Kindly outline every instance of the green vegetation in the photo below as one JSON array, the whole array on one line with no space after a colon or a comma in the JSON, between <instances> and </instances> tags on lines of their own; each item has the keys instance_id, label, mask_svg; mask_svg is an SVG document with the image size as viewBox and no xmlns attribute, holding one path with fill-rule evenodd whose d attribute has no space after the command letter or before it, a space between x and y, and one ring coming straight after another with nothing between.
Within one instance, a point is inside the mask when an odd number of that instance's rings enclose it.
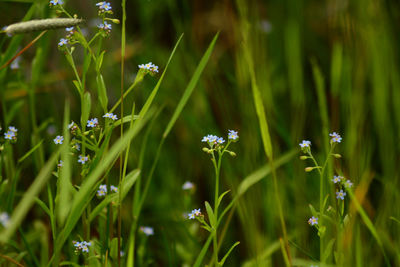
<instances>
[{"instance_id":1,"label":"green vegetation","mask_svg":"<svg viewBox=\"0 0 400 267\"><path fill-rule=\"evenodd\" d=\"M267 1L119 1L102 2L90 1L8 0L0 2L0 27L27 21L1 30L0 44L0 266L329 266L400 266L400 213L399 172L396 165L400 158L400 79L398 47L398 26L400 5L395 1Z\"/></svg>"}]
</instances>

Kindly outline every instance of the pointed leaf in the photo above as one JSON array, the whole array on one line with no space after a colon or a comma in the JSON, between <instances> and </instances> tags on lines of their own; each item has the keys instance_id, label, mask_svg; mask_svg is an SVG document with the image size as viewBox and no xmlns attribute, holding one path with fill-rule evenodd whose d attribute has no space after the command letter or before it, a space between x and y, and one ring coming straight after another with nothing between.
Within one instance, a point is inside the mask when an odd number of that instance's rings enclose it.
<instances>
[{"instance_id":1,"label":"pointed leaf","mask_svg":"<svg viewBox=\"0 0 400 267\"><path fill-rule=\"evenodd\" d=\"M107 112L108 100L107 96L107 92L104 80L102 75L100 74L99 73L96 77L96 78L98 93L99 100L105 114Z\"/></svg>"},{"instance_id":2,"label":"pointed leaf","mask_svg":"<svg viewBox=\"0 0 400 267\"><path fill-rule=\"evenodd\" d=\"M219 196L218 201L217 207L219 207L220 204L224 196L232 190L228 190L226 191Z\"/></svg>"},{"instance_id":3,"label":"pointed leaf","mask_svg":"<svg viewBox=\"0 0 400 267\"><path fill-rule=\"evenodd\" d=\"M216 224L215 217L213 211L213 210L208 202L206 200L205 204L207 213L209 218L210 224L212 228L215 228L215 222Z\"/></svg>"},{"instance_id":4,"label":"pointed leaf","mask_svg":"<svg viewBox=\"0 0 400 267\"><path fill-rule=\"evenodd\" d=\"M223 266L227 258L235 247L241 243L239 241L234 244L232 246L226 254L222 259L219 264L219 265Z\"/></svg>"}]
</instances>

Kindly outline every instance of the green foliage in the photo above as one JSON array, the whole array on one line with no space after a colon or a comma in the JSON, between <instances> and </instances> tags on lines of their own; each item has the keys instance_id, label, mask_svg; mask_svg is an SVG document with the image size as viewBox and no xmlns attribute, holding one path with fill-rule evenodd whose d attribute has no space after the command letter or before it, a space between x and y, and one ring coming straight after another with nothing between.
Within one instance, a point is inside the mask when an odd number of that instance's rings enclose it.
<instances>
[{"instance_id":1,"label":"green foliage","mask_svg":"<svg viewBox=\"0 0 400 267\"><path fill-rule=\"evenodd\" d=\"M47 32L27 32L10 36L0 32L0 208L0 266L211 266L400 266L400 224L398 159L400 124L400 71L398 61L399 4L395 1L357 1L328 3L311 1L261 1L205 2L201 5L187 1L144 1L112 3L112 10L102 9L93 2L83 6L77 1L67 1L62 5L49 5L49 1L12 0L0 2L1 27L22 21L50 18L82 18L85 22L71 30L41 28ZM240 142L228 146L236 152L206 146L200 141L203 135L224 133L228 129L239 130ZM332 175L340 175L353 182L352 188L332 183ZM76 248L73 241L92 241L88 254ZM329 134L334 131L340 133L344 140L333 149ZM160 66L159 72L137 67L150 61ZM202 212L194 221L184 217L195 208L201 208ZM4 138L11 125L19 129L11 140ZM309 151L298 146L303 139L313 141ZM56 145L53 140L58 134L64 137L63 145ZM347 194L342 201L335 197L340 188ZM195 186L186 190L181 189L185 181L191 181ZM306 221L312 216L320 220L311 227ZM88 127L88 119L98 118L96 127ZM84 165L78 162L79 156L88 157ZM103 24L102 28L92 23L95 17ZM151 226L155 233L144 231L142 226ZM67 38L67 45L58 45L60 38ZM104 118L105 113L112 113L118 118ZM107 189L104 195L99 194L100 186ZM4 226L5 215L9 215L9 223ZM112 29L103 28L106 22Z\"/></svg>"}]
</instances>

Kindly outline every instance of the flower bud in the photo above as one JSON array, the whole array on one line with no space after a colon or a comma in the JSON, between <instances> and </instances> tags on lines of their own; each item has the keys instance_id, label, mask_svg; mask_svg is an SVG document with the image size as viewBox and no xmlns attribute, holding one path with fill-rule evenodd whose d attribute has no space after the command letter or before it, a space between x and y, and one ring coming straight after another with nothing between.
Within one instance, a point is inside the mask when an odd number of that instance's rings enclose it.
<instances>
[{"instance_id":1,"label":"flower bud","mask_svg":"<svg viewBox=\"0 0 400 267\"><path fill-rule=\"evenodd\" d=\"M306 156L302 155L304 156L300 156L300 160L305 160L309 158L310 157Z\"/></svg>"},{"instance_id":2,"label":"flower bud","mask_svg":"<svg viewBox=\"0 0 400 267\"><path fill-rule=\"evenodd\" d=\"M336 158L341 158L342 157L341 154L331 154Z\"/></svg>"},{"instance_id":3,"label":"flower bud","mask_svg":"<svg viewBox=\"0 0 400 267\"><path fill-rule=\"evenodd\" d=\"M307 172L311 172L315 167L306 167L305 170Z\"/></svg>"},{"instance_id":4,"label":"flower bud","mask_svg":"<svg viewBox=\"0 0 400 267\"><path fill-rule=\"evenodd\" d=\"M229 151L229 153L232 157L236 157L236 153L232 151Z\"/></svg>"},{"instance_id":5,"label":"flower bud","mask_svg":"<svg viewBox=\"0 0 400 267\"><path fill-rule=\"evenodd\" d=\"M203 152L209 153L209 149L205 147L204 146L202 150L205 151Z\"/></svg>"},{"instance_id":6,"label":"flower bud","mask_svg":"<svg viewBox=\"0 0 400 267\"><path fill-rule=\"evenodd\" d=\"M120 24L120 20L116 19L111 19L112 22L116 24Z\"/></svg>"}]
</instances>

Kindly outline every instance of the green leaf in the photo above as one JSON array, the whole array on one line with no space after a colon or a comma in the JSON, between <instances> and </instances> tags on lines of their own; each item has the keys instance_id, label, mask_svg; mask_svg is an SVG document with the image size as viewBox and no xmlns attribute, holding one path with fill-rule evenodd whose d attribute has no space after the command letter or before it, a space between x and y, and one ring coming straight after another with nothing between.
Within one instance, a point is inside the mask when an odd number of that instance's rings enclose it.
<instances>
[{"instance_id":1,"label":"green leaf","mask_svg":"<svg viewBox=\"0 0 400 267\"><path fill-rule=\"evenodd\" d=\"M49 217L51 217L51 213L50 210L44 202L37 197L35 197L35 201L46 213Z\"/></svg>"},{"instance_id":2,"label":"green leaf","mask_svg":"<svg viewBox=\"0 0 400 267\"><path fill-rule=\"evenodd\" d=\"M104 56L105 52L106 51L102 51L100 55L98 56L96 64L96 71L99 72L102 66Z\"/></svg>"},{"instance_id":3,"label":"green leaf","mask_svg":"<svg viewBox=\"0 0 400 267\"><path fill-rule=\"evenodd\" d=\"M82 100L83 101L82 106L81 123L83 129L86 125L90 115L91 107L91 95L89 92L85 92L85 93Z\"/></svg>"},{"instance_id":4,"label":"green leaf","mask_svg":"<svg viewBox=\"0 0 400 267\"><path fill-rule=\"evenodd\" d=\"M213 238L213 233L211 233L208 238L206 242L203 246L203 247L200 252L194 264L193 263L193 267L200 267L205 256Z\"/></svg>"},{"instance_id":5,"label":"green leaf","mask_svg":"<svg viewBox=\"0 0 400 267\"><path fill-rule=\"evenodd\" d=\"M7 112L5 115L5 121L4 119L5 125L9 125L12 121L17 113L18 113L20 109L24 104L25 101L21 100L20 101L16 101Z\"/></svg>"},{"instance_id":6,"label":"green leaf","mask_svg":"<svg viewBox=\"0 0 400 267\"><path fill-rule=\"evenodd\" d=\"M327 202L329 198L329 194L328 193L324 199L323 203L323 207L321 211L325 211L325 209Z\"/></svg>"},{"instance_id":7,"label":"green leaf","mask_svg":"<svg viewBox=\"0 0 400 267\"><path fill-rule=\"evenodd\" d=\"M256 171L245 177L238 187L237 197L239 197L245 193L249 188L271 173L271 171L270 164L265 164L265 165ZM275 167L277 168L282 165L285 164L291 160L294 156L298 154L298 150L295 149L287 153L277 160L274 161Z\"/></svg>"},{"instance_id":8,"label":"green leaf","mask_svg":"<svg viewBox=\"0 0 400 267\"><path fill-rule=\"evenodd\" d=\"M238 242L237 242L234 244L232 246L226 254L222 259L219 264L219 265L223 266L226 260L232 251L236 246L240 244L239 240Z\"/></svg>"},{"instance_id":9,"label":"green leaf","mask_svg":"<svg viewBox=\"0 0 400 267\"><path fill-rule=\"evenodd\" d=\"M0 233L0 242L6 243L19 227L28 212L34 203L36 198L39 194L46 183L51 176L51 173L55 165L60 152L59 148L51 157L44 166L39 173L32 184L27 191L23 195L21 200L15 208L11 216L10 222L8 227L3 229Z\"/></svg>"},{"instance_id":10,"label":"green leaf","mask_svg":"<svg viewBox=\"0 0 400 267\"><path fill-rule=\"evenodd\" d=\"M319 217L318 214L319 214L315 209L312 204L309 204L309 207L313 216L315 217Z\"/></svg>"},{"instance_id":11,"label":"green leaf","mask_svg":"<svg viewBox=\"0 0 400 267\"><path fill-rule=\"evenodd\" d=\"M215 217L213 211L213 210L210 205L206 200L205 202L206 210L207 212L211 227L214 228L215 228L216 222Z\"/></svg>"},{"instance_id":12,"label":"green leaf","mask_svg":"<svg viewBox=\"0 0 400 267\"><path fill-rule=\"evenodd\" d=\"M99 100L105 114L107 112L108 100L107 96L107 92L104 80L102 75L100 74L99 73L96 77L96 78L98 93Z\"/></svg>"},{"instance_id":13,"label":"green leaf","mask_svg":"<svg viewBox=\"0 0 400 267\"><path fill-rule=\"evenodd\" d=\"M190 81L187 86L181 99L177 106L173 115L166 128L166 129L163 134L163 138L166 138L179 116L185 106L193 91L198 82L199 79L209 59L214 48L214 47L219 35L219 33L217 33L214 37L206 51L200 61Z\"/></svg>"},{"instance_id":14,"label":"green leaf","mask_svg":"<svg viewBox=\"0 0 400 267\"><path fill-rule=\"evenodd\" d=\"M326 246L324 253L323 251L322 260L320 261L325 262L326 262L328 258L331 254L332 250L335 240L335 238L332 238Z\"/></svg>"},{"instance_id":15,"label":"green leaf","mask_svg":"<svg viewBox=\"0 0 400 267\"><path fill-rule=\"evenodd\" d=\"M249 50L249 45L244 43L244 55L247 61L248 68L250 76L253 95L253 99L255 106L258 119L261 131L261 135L264 148L264 152L265 152L268 159L271 160L273 159L273 153L271 140L270 136L269 129L264 107L262 100L263 98L261 94L257 83L253 60L251 54Z\"/></svg>"},{"instance_id":16,"label":"green leaf","mask_svg":"<svg viewBox=\"0 0 400 267\"><path fill-rule=\"evenodd\" d=\"M41 146L44 140L43 138L42 140L31 149L23 156L18 160L18 163L21 163L22 162L27 158L36 150Z\"/></svg>"},{"instance_id":17,"label":"green leaf","mask_svg":"<svg viewBox=\"0 0 400 267\"><path fill-rule=\"evenodd\" d=\"M130 115L126 115L128 116L125 116L121 119L117 120L114 124L114 127L118 126L121 124L121 120L123 124L124 123L131 122L132 118L132 116ZM138 116L136 115L134 115L133 120L139 119L138 118Z\"/></svg>"},{"instance_id":18,"label":"green leaf","mask_svg":"<svg viewBox=\"0 0 400 267\"><path fill-rule=\"evenodd\" d=\"M110 246L110 254L111 258L115 259L114 260L118 259L118 238L116 237L112 239ZM121 241L122 243L122 239L121 237Z\"/></svg>"},{"instance_id":19,"label":"green leaf","mask_svg":"<svg viewBox=\"0 0 400 267\"><path fill-rule=\"evenodd\" d=\"M224 196L232 190L228 190L226 191L219 196L218 201L217 207L219 207L220 204Z\"/></svg>"},{"instance_id":20,"label":"green leaf","mask_svg":"<svg viewBox=\"0 0 400 267\"><path fill-rule=\"evenodd\" d=\"M121 202L123 200L139 177L140 173L140 170L136 169L131 172L125 177L123 185L123 190L121 198ZM97 205L92 211L88 219L90 223L109 203L118 201L118 194L113 194L107 195L104 200Z\"/></svg>"},{"instance_id":21,"label":"green leaf","mask_svg":"<svg viewBox=\"0 0 400 267\"><path fill-rule=\"evenodd\" d=\"M78 81L76 80L74 80L72 81L75 86L80 94L81 91L81 87Z\"/></svg>"},{"instance_id":22,"label":"green leaf","mask_svg":"<svg viewBox=\"0 0 400 267\"><path fill-rule=\"evenodd\" d=\"M63 130L64 142L62 145L61 158L63 162L63 166L59 170L59 178L57 181L57 191L55 211L60 228L63 226L66 218L70 210L70 205L72 198L72 194L75 190L71 182L71 166L70 143L70 130L68 129L68 125L70 118L70 110L68 102L66 102L64 112Z\"/></svg>"},{"instance_id":23,"label":"green leaf","mask_svg":"<svg viewBox=\"0 0 400 267\"><path fill-rule=\"evenodd\" d=\"M85 85L86 77L86 75L89 69L92 57L91 56L89 51L87 50L85 50L84 60L83 64L82 77L82 84Z\"/></svg>"}]
</instances>

